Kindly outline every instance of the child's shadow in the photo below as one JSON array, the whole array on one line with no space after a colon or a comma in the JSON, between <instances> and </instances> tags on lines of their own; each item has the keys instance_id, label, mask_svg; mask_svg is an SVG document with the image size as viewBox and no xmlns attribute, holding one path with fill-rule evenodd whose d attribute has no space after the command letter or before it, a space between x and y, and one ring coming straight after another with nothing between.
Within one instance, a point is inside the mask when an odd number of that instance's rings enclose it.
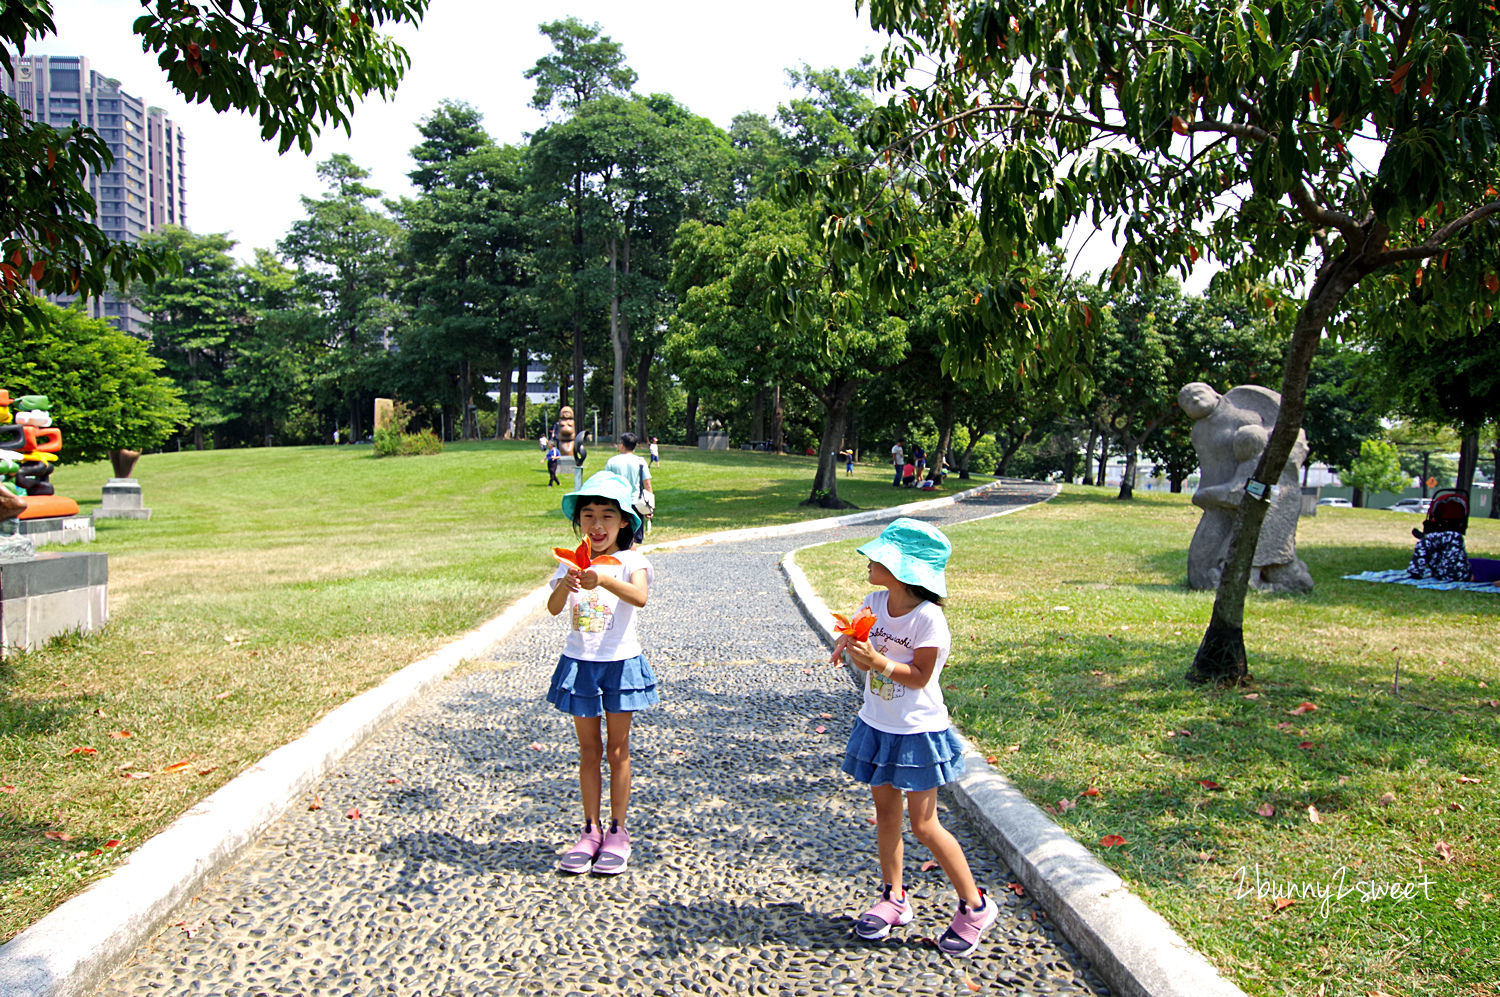
<instances>
[{"instance_id":1,"label":"child's shadow","mask_svg":"<svg viewBox=\"0 0 1500 997\"><path fill-rule=\"evenodd\" d=\"M854 922L847 916L812 910L800 902L774 902L760 905L719 900L706 900L692 903L661 903L644 909L639 923L655 936L655 948L642 954L653 959L699 954L706 945L717 943L739 947L751 944L784 944L797 949L826 951L868 948L871 944L855 937L852 931ZM921 940L913 939L906 944L921 945Z\"/></svg>"}]
</instances>

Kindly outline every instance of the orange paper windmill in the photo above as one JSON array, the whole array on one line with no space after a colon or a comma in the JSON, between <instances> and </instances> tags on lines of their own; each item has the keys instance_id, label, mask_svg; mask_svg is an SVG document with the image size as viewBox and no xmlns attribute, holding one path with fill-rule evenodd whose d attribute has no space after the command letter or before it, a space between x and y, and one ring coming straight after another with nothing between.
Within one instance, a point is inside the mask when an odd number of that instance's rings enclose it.
<instances>
[{"instance_id":1,"label":"orange paper windmill","mask_svg":"<svg viewBox=\"0 0 1500 997\"><path fill-rule=\"evenodd\" d=\"M581 571L586 570L593 565L610 564L617 565L622 562L610 555L604 555L591 559L589 555L589 542L585 540L574 550L557 547L551 548L555 557L570 568L575 568Z\"/></svg>"},{"instance_id":2,"label":"orange paper windmill","mask_svg":"<svg viewBox=\"0 0 1500 997\"><path fill-rule=\"evenodd\" d=\"M854 617L852 621L841 614L834 613L836 631L849 636L858 641L866 641L877 617L869 607L862 607Z\"/></svg>"}]
</instances>

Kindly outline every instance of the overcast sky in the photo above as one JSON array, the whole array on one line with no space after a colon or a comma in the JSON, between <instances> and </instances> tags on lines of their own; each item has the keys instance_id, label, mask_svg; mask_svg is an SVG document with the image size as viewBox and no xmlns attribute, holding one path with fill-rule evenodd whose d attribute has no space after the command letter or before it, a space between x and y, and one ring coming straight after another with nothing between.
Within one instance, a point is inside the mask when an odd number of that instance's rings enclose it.
<instances>
[{"instance_id":1,"label":"overcast sky","mask_svg":"<svg viewBox=\"0 0 1500 997\"><path fill-rule=\"evenodd\" d=\"M499 142L519 142L542 121L528 106L534 87L522 74L551 48L537 25L571 16L596 24L622 46L627 64L638 73L637 92L667 92L694 112L727 129L733 117L746 110L770 114L791 96L784 70L806 63L816 68L853 66L864 53L878 54L884 42L855 11L853 0L763 0L749 5L675 0L537 0L531 4L480 0L433 0L419 30L399 34L413 61L393 102L367 101L354 113L352 139L339 130L323 134L310 157L294 149L278 157L273 146L261 142L253 119L234 111L219 116L205 105L186 105L168 85L153 56L144 54L130 24L142 12L139 0L61 0L54 9L58 33L27 50L39 54L85 54L94 70L118 79L125 91L163 109L186 130L187 223L197 233L226 232L240 243L236 254L247 260L255 247L271 248L303 213L299 196L322 194L314 164L342 151L372 173L372 184L393 197L409 192L410 149L420 140L415 125L445 99L463 100L481 111L490 134Z\"/></svg>"}]
</instances>

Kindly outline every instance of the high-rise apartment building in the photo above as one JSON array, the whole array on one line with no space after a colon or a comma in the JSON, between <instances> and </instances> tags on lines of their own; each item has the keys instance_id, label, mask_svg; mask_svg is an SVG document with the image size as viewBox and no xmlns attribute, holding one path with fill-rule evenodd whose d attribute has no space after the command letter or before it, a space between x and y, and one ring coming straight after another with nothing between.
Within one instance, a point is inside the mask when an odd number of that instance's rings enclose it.
<instances>
[{"instance_id":1,"label":"high-rise apartment building","mask_svg":"<svg viewBox=\"0 0 1500 997\"><path fill-rule=\"evenodd\" d=\"M97 214L93 220L112 240L132 242L166 224L185 225L184 139L181 130L158 108L151 108L121 89L120 82L91 69L87 57L34 55L14 59L16 76L0 71L0 85L34 120L64 129L76 121L95 130L108 144L115 158L110 171L88 176L88 189L96 202ZM144 317L135 305L110 293L88 303L89 314L108 319L127 333L145 335Z\"/></svg>"}]
</instances>

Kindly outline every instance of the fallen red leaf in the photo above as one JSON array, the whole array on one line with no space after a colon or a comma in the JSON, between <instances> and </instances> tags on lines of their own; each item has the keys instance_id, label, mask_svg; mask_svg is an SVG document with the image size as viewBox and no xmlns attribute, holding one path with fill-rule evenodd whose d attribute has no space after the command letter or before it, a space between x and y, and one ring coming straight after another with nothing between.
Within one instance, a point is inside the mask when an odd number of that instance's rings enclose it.
<instances>
[{"instance_id":1,"label":"fallen red leaf","mask_svg":"<svg viewBox=\"0 0 1500 997\"><path fill-rule=\"evenodd\" d=\"M1126 839L1122 836L1117 834L1110 834L1101 837L1099 843L1106 847L1112 847L1122 845L1127 843Z\"/></svg>"},{"instance_id":2,"label":"fallen red leaf","mask_svg":"<svg viewBox=\"0 0 1500 997\"><path fill-rule=\"evenodd\" d=\"M0 793L6 793L13 794L17 792L17 787L12 784L4 784L0 786Z\"/></svg>"},{"instance_id":3,"label":"fallen red leaf","mask_svg":"<svg viewBox=\"0 0 1500 997\"><path fill-rule=\"evenodd\" d=\"M815 728L815 733L820 734L826 733L827 727L820 725Z\"/></svg>"},{"instance_id":4,"label":"fallen red leaf","mask_svg":"<svg viewBox=\"0 0 1500 997\"><path fill-rule=\"evenodd\" d=\"M1070 799L1064 798L1057 801L1057 808L1060 813L1068 811L1075 808L1076 804Z\"/></svg>"},{"instance_id":5,"label":"fallen red leaf","mask_svg":"<svg viewBox=\"0 0 1500 997\"><path fill-rule=\"evenodd\" d=\"M320 795L315 795L309 803L308 808L309 811L314 811L321 810L323 806L323 803Z\"/></svg>"},{"instance_id":6,"label":"fallen red leaf","mask_svg":"<svg viewBox=\"0 0 1500 997\"><path fill-rule=\"evenodd\" d=\"M1100 790L1096 787L1090 786L1078 795L1091 797L1100 795Z\"/></svg>"},{"instance_id":7,"label":"fallen red leaf","mask_svg":"<svg viewBox=\"0 0 1500 997\"><path fill-rule=\"evenodd\" d=\"M833 715L829 713L820 713L819 716L822 719L832 719Z\"/></svg>"},{"instance_id":8,"label":"fallen red leaf","mask_svg":"<svg viewBox=\"0 0 1500 997\"><path fill-rule=\"evenodd\" d=\"M1452 858L1452 854L1450 846L1445 841L1439 841L1435 843L1434 851L1443 862L1449 862Z\"/></svg>"},{"instance_id":9,"label":"fallen red leaf","mask_svg":"<svg viewBox=\"0 0 1500 997\"><path fill-rule=\"evenodd\" d=\"M857 641L866 641L876 620L876 614L867 606L861 608L851 620L838 613L833 614L836 622L834 628L837 632L851 637Z\"/></svg>"},{"instance_id":10,"label":"fallen red leaf","mask_svg":"<svg viewBox=\"0 0 1500 997\"><path fill-rule=\"evenodd\" d=\"M391 784L398 785L402 783L401 779L393 777L386 780L387 784Z\"/></svg>"},{"instance_id":11,"label":"fallen red leaf","mask_svg":"<svg viewBox=\"0 0 1500 997\"><path fill-rule=\"evenodd\" d=\"M940 868L939 863L934 860L930 859L920 864L920 871L925 872Z\"/></svg>"},{"instance_id":12,"label":"fallen red leaf","mask_svg":"<svg viewBox=\"0 0 1500 997\"><path fill-rule=\"evenodd\" d=\"M539 751L544 750L544 746L537 742L532 742L528 747L532 750Z\"/></svg>"},{"instance_id":13,"label":"fallen red leaf","mask_svg":"<svg viewBox=\"0 0 1500 997\"><path fill-rule=\"evenodd\" d=\"M191 763L187 761L181 761L183 762L174 763L167 766L163 769L163 773L169 773L179 771L187 767Z\"/></svg>"},{"instance_id":14,"label":"fallen red leaf","mask_svg":"<svg viewBox=\"0 0 1500 997\"><path fill-rule=\"evenodd\" d=\"M92 747L81 747L83 746L70 749L69 754L75 754L92 755L98 753L97 749Z\"/></svg>"},{"instance_id":15,"label":"fallen red leaf","mask_svg":"<svg viewBox=\"0 0 1500 997\"><path fill-rule=\"evenodd\" d=\"M103 847L107 849L117 848L122 843L121 839L109 839L104 843Z\"/></svg>"},{"instance_id":16,"label":"fallen red leaf","mask_svg":"<svg viewBox=\"0 0 1500 997\"><path fill-rule=\"evenodd\" d=\"M70 841L73 837L70 833L57 831L49 831L43 832L43 836L47 839L57 841Z\"/></svg>"},{"instance_id":17,"label":"fallen red leaf","mask_svg":"<svg viewBox=\"0 0 1500 997\"><path fill-rule=\"evenodd\" d=\"M200 776L205 776L211 773L217 769L217 766L213 766L208 768L200 770L196 773Z\"/></svg>"},{"instance_id":18,"label":"fallen red leaf","mask_svg":"<svg viewBox=\"0 0 1500 997\"><path fill-rule=\"evenodd\" d=\"M1294 898L1288 897L1278 897L1273 900L1273 913L1282 911L1296 902Z\"/></svg>"},{"instance_id":19,"label":"fallen red leaf","mask_svg":"<svg viewBox=\"0 0 1500 997\"><path fill-rule=\"evenodd\" d=\"M1258 807L1255 812L1260 816L1267 818L1275 817L1275 808L1272 804L1266 803Z\"/></svg>"},{"instance_id":20,"label":"fallen red leaf","mask_svg":"<svg viewBox=\"0 0 1500 997\"><path fill-rule=\"evenodd\" d=\"M967 976L965 976L965 983L969 990L973 992L979 992L981 989L981 985L977 983Z\"/></svg>"},{"instance_id":21,"label":"fallen red leaf","mask_svg":"<svg viewBox=\"0 0 1500 997\"><path fill-rule=\"evenodd\" d=\"M1200 779L1198 781L1199 785L1211 791L1223 791L1224 787L1213 780L1209 779Z\"/></svg>"},{"instance_id":22,"label":"fallen red leaf","mask_svg":"<svg viewBox=\"0 0 1500 997\"><path fill-rule=\"evenodd\" d=\"M986 762L991 765L997 764L998 759L996 755L990 755L986 757Z\"/></svg>"},{"instance_id":23,"label":"fallen red leaf","mask_svg":"<svg viewBox=\"0 0 1500 997\"><path fill-rule=\"evenodd\" d=\"M1307 750L1312 750L1315 746L1314 742L1308 741L1302 741L1297 745L1300 749Z\"/></svg>"},{"instance_id":24,"label":"fallen red leaf","mask_svg":"<svg viewBox=\"0 0 1500 997\"><path fill-rule=\"evenodd\" d=\"M127 730L118 730L120 731L109 732L108 737L116 739L125 739L133 737L132 731Z\"/></svg>"},{"instance_id":25,"label":"fallen red leaf","mask_svg":"<svg viewBox=\"0 0 1500 997\"><path fill-rule=\"evenodd\" d=\"M1459 776L1457 781L1462 784L1466 783L1473 784L1477 784L1483 781L1479 778L1464 776Z\"/></svg>"},{"instance_id":26,"label":"fallen red leaf","mask_svg":"<svg viewBox=\"0 0 1500 997\"><path fill-rule=\"evenodd\" d=\"M1318 824L1322 824L1322 819L1320 814L1314 805L1309 805L1307 808L1307 812L1308 818L1311 823Z\"/></svg>"},{"instance_id":27,"label":"fallen red leaf","mask_svg":"<svg viewBox=\"0 0 1500 997\"><path fill-rule=\"evenodd\" d=\"M363 816L357 807L351 807L346 813L346 817L349 819L359 819Z\"/></svg>"},{"instance_id":28,"label":"fallen red leaf","mask_svg":"<svg viewBox=\"0 0 1500 997\"><path fill-rule=\"evenodd\" d=\"M1300 715L1317 710L1318 708L1314 703L1305 701L1290 711L1288 715Z\"/></svg>"},{"instance_id":29,"label":"fallen red leaf","mask_svg":"<svg viewBox=\"0 0 1500 997\"><path fill-rule=\"evenodd\" d=\"M1013 882L1008 884L1007 888L1013 892L1017 896L1025 896L1025 889L1022 883L1017 882Z\"/></svg>"}]
</instances>

